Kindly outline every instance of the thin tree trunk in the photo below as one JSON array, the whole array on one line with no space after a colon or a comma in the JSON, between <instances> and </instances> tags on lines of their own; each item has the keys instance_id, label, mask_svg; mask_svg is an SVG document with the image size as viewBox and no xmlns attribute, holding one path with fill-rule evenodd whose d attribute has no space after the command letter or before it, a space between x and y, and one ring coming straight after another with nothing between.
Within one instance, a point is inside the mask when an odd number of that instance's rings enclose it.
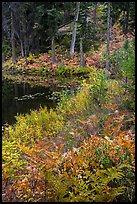
<instances>
[{"instance_id":1,"label":"thin tree trunk","mask_svg":"<svg viewBox=\"0 0 137 204\"><path fill-rule=\"evenodd\" d=\"M35 52L33 53L39 54L39 37L38 33L35 33L35 37L34 35L35 41L35 46L33 51Z\"/></svg>"},{"instance_id":2,"label":"thin tree trunk","mask_svg":"<svg viewBox=\"0 0 137 204\"><path fill-rule=\"evenodd\" d=\"M125 21L125 34L129 33L128 32L128 29L129 19L130 5L128 1L127 4L128 2L128 7L126 12Z\"/></svg>"},{"instance_id":3,"label":"thin tree trunk","mask_svg":"<svg viewBox=\"0 0 137 204\"><path fill-rule=\"evenodd\" d=\"M86 39L87 37L87 33L89 21L89 19L88 12L89 14L88 9L88 2L85 2L86 6L86 9L84 13L86 14L84 14L85 18L84 20L85 20L84 24L85 22L85 28L83 34L83 39Z\"/></svg>"},{"instance_id":4,"label":"thin tree trunk","mask_svg":"<svg viewBox=\"0 0 137 204\"><path fill-rule=\"evenodd\" d=\"M80 66L85 67L85 64L83 50L83 41L82 43L83 39L81 37L80 40Z\"/></svg>"},{"instance_id":5,"label":"thin tree trunk","mask_svg":"<svg viewBox=\"0 0 137 204\"><path fill-rule=\"evenodd\" d=\"M51 44L52 48L52 65L55 64L55 38L56 37L52 36L52 46Z\"/></svg>"},{"instance_id":6,"label":"thin tree trunk","mask_svg":"<svg viewBox=\"0 0 137 204\"><path fill-rule=\"evenodd\" d=\"M80 8L80 2L77 2L76 7L76 15L74 25L74 29L72 35L72 40L71 42L70 55L72 59L74 55L74 50L76 37L76 33L78 21L79 12Z\"/></svg>"},{"instance_id":7,"label":"thin tree trunk","mask_svg":"<svg viewBox=\"0 0 137 204\"><path fill-rule=\"evenodd\" d=\"M19 24L19 30L20 30L19 34L20 46L21 55L24 59L25 54L24 56L24 51L23 38L23 32L21 23L22 19L21 17Z\"/></svg>"},{"instance_id":8,"label":"thin tree trunk","mask_svg":"<svg viewBox=\"0 0 137 204\"><path fill-rule=\"evenodd\" d=\"M93 38L95 41L96 37L96 18L97 6L97 2L95 2L94 14L93 15L94 20L93 29Z\"/></svg>"},{"instance_id":9,"label":"thin tree trunk","mask_svg":"<svg viewBox=\"0 0 137 204\"><path fill-rule=\"evenodd\" d=\"M14 16L13 18L13 12L11 7L11 38L12 52L12 60L14 65L16 63L16 59L15 46L15 38L14 25L14 18L13 20Z\"/></svg>"},{"instance_id":10,"label":"thin tree trunk","mask_svg":"<svg viewBox=\"0 0 137 204\"><path fill-rule=\"evenodd\" d=\"M24 51L26 63L26 66L28 64L27 55L27 48L26 41L26 37L24 37Z\"/></svg>"},{"instance_id":11,"label":"thin tree trunk","mask_svg":"<svg viewBox=\"0 0 137 204\"><path fill-rule=\"evenodd\" d=\"M67 22L69 17L68 6L68 2L64 2L64 21Z\"/></svg>"},{"instance_id":12,"label":"thin tree trunk","mask_svg":"<svg viewBox=\"0 0 137 204\"><path fill-rule=\"evenodd\" d=\"M24 54L23 43L22 39L20 41L21 51L21 55L24 59Z\"/></svg>"},{"instance_id":13,"label":"thin tree trunk","mask_svg":"<svg viewBox=\"0 0 137 204\"><path fill-rule=\"evenodd\" d=\"M106 56L106 76L108 79L109 75L109 70L110 64L109 60L110 54L110 2L108 2L108 12L107 25L108 23L107 30L107 41Z\"/></svg>"},{"instance_id":14,"label":"thin tree trunk","mask_svg":"<svg viewBox=\"0 0 137 204\"><path fill-rule=\"evenodd\" d=\"M26 23L24 18L23 23L23 30L24 44L24 54L26 62L26 66L28 63L28 59L27 61L28 53L28 47L27 43L26 30Z\"/></svg>"}]
</instances>

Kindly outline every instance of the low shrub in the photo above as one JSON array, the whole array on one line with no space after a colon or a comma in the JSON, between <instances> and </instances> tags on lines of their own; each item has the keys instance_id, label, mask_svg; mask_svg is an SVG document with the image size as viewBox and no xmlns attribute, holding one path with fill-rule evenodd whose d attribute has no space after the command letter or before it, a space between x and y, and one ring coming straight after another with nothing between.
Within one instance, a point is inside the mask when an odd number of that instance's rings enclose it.
<instances>
[{"instance_id":1,"label":"low shrub","mask_svg":"<svg viewBox=\"0 0 137 204\"><path fill-rule=\"evenodd\" d=\"M10 126L4 130L2 151L3 157L3 176L2 180L3 186L3 201L14 202L63 202L67 201L72 202L102 202L100 201L109 202L128 201L133 202L135 199L135 190L134 186L135 176L135 157L134 128L130 128L134 125L134 114L126 110L117 110L120 100L122 101L124 94L120 84L115 80L110 80L105 78L104 70L97 71L96 69L92 68L93 73L87 81L83 81L83 84L76 96L68 97L62 96L61 101L56 109L48 111L47 108L42 108L38 111L33 111L25 116L21 115L17 117L17 122L14 126ZM71 147L66 146L67 140L72 138ZM75 142L80 140L79 145L75 146ZM94 102L96 97L99 103ZM130 96L126 95L127 99Z\"/></svg>"}]
</instances>

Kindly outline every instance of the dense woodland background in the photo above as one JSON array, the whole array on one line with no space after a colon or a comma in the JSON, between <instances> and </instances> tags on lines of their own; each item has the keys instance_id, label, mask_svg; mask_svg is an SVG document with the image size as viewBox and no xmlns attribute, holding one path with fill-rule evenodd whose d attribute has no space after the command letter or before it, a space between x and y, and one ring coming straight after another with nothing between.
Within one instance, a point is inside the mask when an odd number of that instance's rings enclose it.
<instances>
[{"instance_id":1,"label":"dense woodland background","mask_svg":"<svg viewBox=\"0 0 137 204\"><path fill-rule=\"evenodd\" d=\"M73 31L73 24L77 20L77 31L75 50L79 52L79 46L80 38L84 39L83 40L83 48L84 52L88 51L93 45L96 50L101 42L106 39L107 27L107 18L108 14L107 9L107 2L80 2L79 11L78 10L76 2L2 2L2 43L3 59L4 59L12 54L13 62L20 56L24 57L28 57L30 53L38 54L38 53L50 51L53 38L55 42L55 48L59 47L63 49L70 49L72 41L71 35ZM135 2L111 2L110 14L110 27L112 28L115 23L118 22L122 28L123 34L134 33L135 29ZM77 13L78 11L78 21L76 18ZM69 27L65 27L66 24Z\"/></svg>"},{"instance_id":2,"label":"dense woodland background","mask_svg":"<svg viewBox=\"0 0 137 204\"><path fill-rule=\"evenodd\" d=\"M135 2L2 2L2 76L3 82L9 80L13 82L33 84L38 83L48 87L51 82L56 87L59 80L71 78L71 87L76 81L76 77L80 84L77 93L70 94L66 93L62 93L60 99L56 108L42 108L30 112L30 114L23 114L16 116L16 123L12 125L5 124L2 128L3 135L2 144L2 202L135 202ZM31 100L34 96L26 95L21 98L16 97L16 100ZM10 89L3 85L2 90L2 94L10 94Z\"/></svg>"}]
</instances>

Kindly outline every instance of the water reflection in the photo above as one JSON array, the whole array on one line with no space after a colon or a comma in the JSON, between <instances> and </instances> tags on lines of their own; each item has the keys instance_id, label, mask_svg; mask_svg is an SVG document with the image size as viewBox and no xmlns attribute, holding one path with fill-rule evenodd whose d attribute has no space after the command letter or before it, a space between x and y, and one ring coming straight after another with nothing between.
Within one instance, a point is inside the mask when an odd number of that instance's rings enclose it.
<instances>
[{"instance_id":1,"label":"water reflection","mask_svg":"<svg viewBox=\"0 0 137 204\"><path fill-rule=\"evenodd\" d=\"M6 123L11 124L13 124L16 120L14 116L21 113L26 113L30 112L30 110L38 109L45 106L49 109L55 107L57 104L57 98L52 100L50 99L52 95L53 91L57 90L56 89L52 87L46 88L41 86L37 86L33 87L29 86L29 84L25 83L15 83L8 81L4 80L2 83L2 124ZM36 96L32 98L32 97L27 98L27 96L31 96L36 95L37 93L37 98ZM58 90L61 91L61 89ZM26 98L24 97L25 95L26 97Z\"/></svg>"}]
</instances>

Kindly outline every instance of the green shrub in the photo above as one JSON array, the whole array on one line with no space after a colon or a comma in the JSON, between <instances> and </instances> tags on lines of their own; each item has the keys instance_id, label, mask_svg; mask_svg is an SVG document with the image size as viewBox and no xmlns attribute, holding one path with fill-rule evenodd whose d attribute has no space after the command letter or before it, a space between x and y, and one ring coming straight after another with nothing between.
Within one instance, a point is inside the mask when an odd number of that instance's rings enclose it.
<instances>
[{"instance_id":1,"label":"green shrub","mask_svg":"<svg viewBox=\"0 0 137 204\"><path fill-rule=\"evenodd\" d=\"M62 66L62 65L58 67L57 72L59 75L71 75L73 70L72 67L68 66Z\"/></svg>"},{"instance_id":2,"label":"green shrub","mask_svg":"<svg viewBox=\"0 0 137 204\"><path fill-rule=\"evenodd\" d=\"M74 75L87 74L91 71L89 67L84 67L78 66L78 67L64 66L59 66L57 70L57 73L60 75Z\"/></svg>"},{"instance_id":3,"label":"green shrub","mask_svg":"<svg viewBox=\"0 0 137 204\"><path fill-rule=\"evenodd\" d=\"M107 97L107 79L105 75L105 71L104 69L100 70L97 71L95 68L91 71L90 76L90 89L92 97L92 100L100 106L102 106L102 104L106 101Z\"/></svg>"},{"instance_id":4,"label":"green shrub","mask_svg":"<svg viewBox=\"0 0 137 204\"><path fill-rule=\"evenodd\" d=\"M124 86L127 90L133 94L135 93L135 41L134 39L129 41L128 39L125 39L124 45L121 47L112 55L111 59L115 66L117 70L116 69L117 74L121 76L124 81Z\"/></svg>"},{"instance_id":5,"label":"green shrub","mask_svg":"<svg viewBox=\"0 0 137 204\"><path fill-rule=\"evenodd\" d=\"M48 111L47 108L42 108L38 111L33 111L29 114L16 116L17 122L14 126L10 126L4 131L2 152L3 156L3 196L5 201L19 201L28 202L32 201L36 202L40 201L45 202L92 202L135 201L135 195L134 181L135 173L135 153L134 134L130 127L127 126L127 120L134 121L129 112L116 111L117 105L114 100L118 96L122 104L124 96L128 99L128 95L122 95L123 91L117 80L106 79L104 70L98 70L94 68L89 68L92 72L88 83L84 79L80 90L75 96L63 95L61 101L56 109ZM64 144L68 139L69 148L63 148L62 140ZM75 139L80 141L79 146L76 148L74 141ZM95 109L100 104L102 108L100 112ZM95 126L101 127L94 131ZM96 99L100 103L96 104ZM57 145L53 143L56 141Z\"/></svg>"},{"instance_id":6,"label":"green shrub","mask_svg":"<svg viewBox=\"0 0 137 204\"><path fill-rule=\"evenodd\" d=\"M120 181L124 176L120 167L117 168L113 167L106 170L97 170L95 173L88 170L82 171L81 169L81 173L78 174L78 176L72 174L70 177L66 177L62 175L56 176L51 175L48 178L49 183L48 184L48 189L50 193L52 195L51 199L49 196L49 201L60 202L113 202L116 197L122 194L124 194L125 186L113 187L112 187L108 184L114 179Z\"/></svg>"}]
</instances>

